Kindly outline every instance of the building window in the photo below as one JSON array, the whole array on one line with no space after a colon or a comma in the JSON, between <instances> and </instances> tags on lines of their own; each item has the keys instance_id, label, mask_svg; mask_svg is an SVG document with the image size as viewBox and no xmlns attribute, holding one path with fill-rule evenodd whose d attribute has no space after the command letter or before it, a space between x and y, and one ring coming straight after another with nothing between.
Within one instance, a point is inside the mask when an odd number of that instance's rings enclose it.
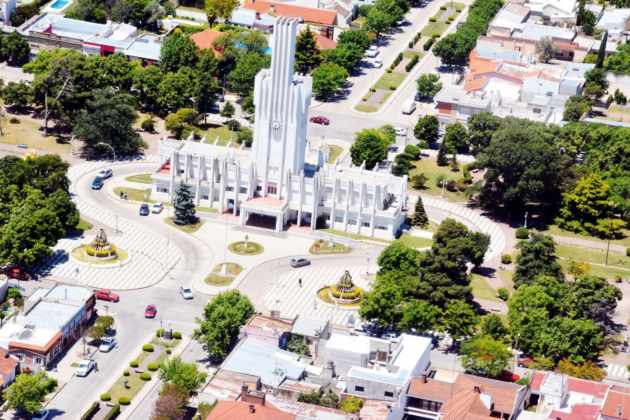
<instances>
[{"instance_id":1,"label":"building window","mask_svg":"<svg viewBox=\"0 0 630 420\"><path fill-rule=\"evenodd\" d=\"M363 227L370 227L370 222L368 221L364 222L362 224Z\"/></svg>"},{"instance_id":2,"label":"building window","mask_svg":"<svg viewBox=\"0 0 630 420\"><path fill-rule=\"evenodd\" d=\"M389 391L385 391L384 394L384 396L388 398L392 398L394 397L394 393Z\"/></svg>"},{"instance_id":3,"label":"building window","mask_svg":"<svg viewBox=\"0 0 630 420\"><path fill-rule=\"evenodd\" d=\"M245 193L247 192L247 188L245 187L240 187L239 192L240 193Z\"/></svg>"},{"instance_id":4,"label":"building window","mask_svg":"<svg viewBox=\"0 0 630 420\"><path fill-rule=\"evenodd\" d=\"M209 199L209 195L205 194L207 195L202 195L202 199L207 200Z\"/></svg>"},{"instance_id":5,"label":"building window","mask_svg":"<svg viewBox=\"0 0 630 420\"><path fill-rule=\"evenodd\" d=\"M542 113L541 112L541 109L539 108L533 108L533 113L538 114Z\"/></svg>"},{"instance_id":6,"label":"building window","mask_svg":"<svg viewBox=\"0 0 630 420\"><path fill-rule=\"evenodd\" d=\"M42 364L42 358L38 357L36 357L35 360L35 364L40 365Z\"/></svg>"},{"instance_id":7,"label":"building window","mask_svg":"<svg viewBox=\"0 0 630 420\"><path fill-rule=\"evenodd\" d=\"M336 216L335 218L335 222L343 222L344 219L343 216Z\"/></svg>"},{"instance_id":8,"label":"building window","mask_svg":"<svg viewBox=\"0 0 630 420\"><path fill-rule=\"evenodd\" d=\"M277 186L274 182L273 184L269 184L267 187L267 194L277 194Z\"/></svg>"},{"instance_id":9,"label":"building window","mask_svg":"<svg viewBox=\"0 0 630 420\"><path fill-rule=\"evenodd\" d=\"M235 189L231 186L227 186L226 189L226 191L232 191Z\"/></svg>"},{"instance_id":10,"label":"building window","mask_svg":"<svg viewBox=\"0 0 630 420\"><path fill-rule=\"evenodd\" d=\"M363 386L355 386L355 392L364 392L365 390Z\"/></svg>"},{"instance_id":11,"label":"building window","mask_svg":"<svg viewBox=\"0 0 630 420\"><path fill-rule=\"evenodd\" d=\"M160 186L156 187L157 192L162 193L168 193L169 191L170 190L166 187L165 187Z\"/></svg>"},{"instance_id":12,"label":"building window","mask_svg":"<svg viewBox=\"0 0 630 420\"><path fill-rule=\"evenodd\" d=\"M182 174L186 171L182 169L178 170L179 175L180 174Z\"/></svg>"},{"instance_id":13,"label":"building window","mask_svg":"<svg viewBox=\"0 0 630 420\"><path fill-rule=\"evenodd\" d=\"M262 192L262 186L259 185L256 187L256 191L260 192L261 190Z\"/></svg>"}]
</instances>

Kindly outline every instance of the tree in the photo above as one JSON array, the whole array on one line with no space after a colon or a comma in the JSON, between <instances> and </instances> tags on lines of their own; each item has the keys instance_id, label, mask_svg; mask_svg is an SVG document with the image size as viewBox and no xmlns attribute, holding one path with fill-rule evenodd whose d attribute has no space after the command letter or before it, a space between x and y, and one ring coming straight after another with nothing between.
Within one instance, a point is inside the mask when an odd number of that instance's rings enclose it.
<instances>
[{"instance_id":1,"label":"tree","mask_svg":"<svg viewBox=\"0 0 630 420\"><path fill-rule=\"evenodd\" d=\"M563 115L563 120L571 122L576 122L580 120L584 114L590 112L591 108L591 102L585 97L578 95L574 95L569 98L565 104L565 109Z\"/></svg>"},{"instance_id":2,"label":"tree","mask_svg":"<svg viewBox=\"0 0 630 420\"><path fill-rule=\"evenodd\" d=\"M160 113L165 114L175 112L182 108L193 108L193 99L196 93L195 82L195 74L189 67L184 67L174 73L172 72L166 74L162 79L158 86L158 93L157 102Z\"/></svg>"},{"instance_id":3,"label":"tree","mask_svg":"<svg viewBox=\"0 0 630 420\"><path fill-rule=\"evenodd\" d=\"M134 98L128 94L117 92L110 88L97 91L94 95L95 98L87 103L87 109L82 111L73 130L73 134L84 142L87 153L97 155L111 152L102 146L98 143L108 143L116 152L116 156L130 156L138 154L146 145L133 127L137 114L134 107Z\"/></svg>"},{"instance_id":4,"label":"tree","mask_svg":"<svg viewBox=\"0 0 630 420\"><path fill-rule=\"evenodd\" d=\"M338 37L337 41L337 45L346 46L355 46L362 50L366 50L369 46L371 42L370 36L366 30L362 29L350 29L342 32Z\"/></svg>"},{"instance_id":5,"label":"tree","mask_svg":"<svg viewBox=\"0 0 630 420\"><path fill-rule=\"evenodd\" d=\"M350 73L363 56L364 50L356 45L347 44L342 44L333 49L325 51L323 55L324 57L324 62L329 63L333 63L345 68L348 73Z\"/></svg>"},{"instance_id":6,"label":"tree","mask_svg":"<svg viewBox=\"0 0 630 420\"><path fill-rule=\"evenodd\" d=\"M315 34L311 31L310 26L307 25L306 29L299 34L297 38L296 44L295 63L296 71L302 74L308 74L321 63L321 56L316 44Z\"/></svg>"},{"instance_id":7,"label":"tree","mask_svg":"<svg viewBox=\"0 0 630 420\"><path fill-rule=\"evenodd\" d=\"M340 399L332 390L328 390L326 393L321 390L317 391L313 391L310 393L300 393L298 396L297 401L300 402L317 405L325 407L334 408L338 408Z\"/></svg>"},{"instance_id":8,"label":"tree","mask_svg":"<svg viewBox=\"0 0 630 420\"><path fill-rule=\"evenodd\" d=\"M609 31L605 30L601 40L600 42L600 46L598 52L595 68L602 69L604 66L604 61L606 57L606 48L608 36L608 32Z\"/></svg>"},{"instance_id":9,"label":"tree","mask_svg":"<svg viewBox=\"0 0 630 420\"><path fill-rule=\"evenodd\" d=\"M399 176L408 175L410 170L412 170L414 167L413 161L415 160L413 156L407 153L401 153L395 157L393 166L391 171L393 175Z\"/></svg>"},{"instance_id":10,"label":"tree","mask_svg":"<svg viewBox=\"0 0 630 420\"><path fill-rule=\"evenodd\" d=\"M537 42L535 47L537 56L539 60L544 63L548 63L552 59L554 58L555 54L555 49L551 38L547 37L544 37Z\"/></svg>"},{"instance_id":11,"label":"tree","mask_svg":"<svg viewBox=\"0 0 630 420\"><path fill-rule=\"evenodd\" d=\"M165 383L160 393L160 395L155 405L151 420L183 420L185 413L185 407L188 401L188 396L186 392L175 385L170 383Z\"/></svg>"},{"instance_id":12,"label":"tree","mask_svg":"<svg viewBox=\"0 0 630 420\"><path fill-rule=\"evenodd\" d=\"M381 10L374 6L368 13L366 18L365 25L366 29L376 34L377 40L381 34L388 32L392 24L392 20L390 16L385 12Z\"/></svg>"},{"instance_id":13,"label":"tree","mask_svg":"<svg viewBox=\"0 0 630 420\"><path fill-rule=\"evenodd\" d=\"M489 336L481 335L477 335L466 341L461 345L462 362L464 367L469 370L478 375L495 378L500 376L507 367L511 356L511 352L504 343Z\"/></svg>"},{"instance_id":14,"label":"tree","mask_svg":"<svg viewBox=\"0 0 630 420\"><path fill-rule=\"evenodd\" d=\"M189 186L184 183L180 183L177 188L173 200L174 215L173 222L178 225L189 225L197 223L198 219L196 212L192 194Z\"/></svg>"},{"instance_id":15,"label":"tree","mask_svg":"<svg viewBox=\"0 0 630 420\"><path fill-rule=\"evenodd\" d=\"M27 374L25 373L17 375L15 381L4 391L3 396L6 402L7 408L16 410L19 414L31 416L41 410L44 399L54 386L44 372L40 372L36 374Z\"/></svg>"},{"instance_id":16,"label":"tree","mask_svg":"<svg viewBox=\"0 0 630 420\"><path fill-rule=\"evenodd\" d=\"M221 110L221 116L225 117L230 118L234 115L235 111L234 107L230 101L226 101L226 102Z\"/></svg>"},{"instance_id":17,"label":"tree","mask_svg":"<svg viewBox=\"0 0 630 420\"><path fill-rule=\"evenodd\" d=\"M443 319L444 328L451 336L455 341L465 337L471 336L477 323L478 318L472 306L464 301L460 300L453 300L447 304L444 312Z\"/></svg>"},{"instance_id":18,"label":"tree","mask_svg":"<svg viewBox=\"0 0 630 420\"><path fill-rule=\"evenodd\" d=\"M450 124L446 127L443 143L445 143L448 150L452 151L455 155L456 152L460 153L467 152L469 143L468 132L465 126L458 122L454 122L456 123Z\"/></svg>"},{"instance_id":19,"label":"tree","mask_svg":"<svg viewBox=\"0 0 630 420\"><path fill-rule=\"evenodd\" d=\"M418 195L412 220L412 226L425 227L428 223L428 219L422 200L421 196Z\"/></svg>"},{"instance_id":20,"label":"tree","mask_svg":"<svg viewBox=\"0 0 630 420\"><path fill-rule=\"evenodd\" d=\"M133 74L133 79L132 86L137 92L140 104L148 111L156 112L158 108L159 87L163 77L161 69L154 65L150 65L136 70Z\"/></svg>"},{"instance_id":21,"label":"tree","mask_svg":"<svg viewBox=\"0 0 630 420\"><path fill-rule=\"evenodd\" d=\"M528 240L521 241L516 245L520 252L516 260L516 266L513 278L516 288L524 284L530 284L539 276L551 276L558 279L562 279L562 272L561 267L557 260L555 243L551 237L533 232Z\"/></svg>"},{"instance_id":22,"label":"tree","mask_svg":"<svg viewBox=\"0 0 630 420\"><path fill-rule=\"evenodd\" d=\"M327 100L334 96L339 91L342 89L349 75L345 68L335 63L323 63L314 70L312 74L313 80L313 92L318 99L323 100Z\"/></svg>"},{"instance_id":23,"label":"tree","mask_svg":"<svg viewBox=\"0 0 630 420\"><path fill-rule=\"evenodd\" d=\"M428 102L432 101L435 95L440 91L442 87L442 83L440 82L440 78L438 74L431 73L429 74L422 74L417 80L417 91L419 95L423 100Z\"/></svg>"},{"instance_id":24,"label":"tree","mask_svg":"<svg viewBox=\"0 0 630 420\"><path fill-rule=\"evenodd\" d=\"M239 4L238 0L205 0L205 9L208 19L211 24L217 19L227 19L231 16L233 11L237 8Z\"/></svg>"},{"instance_id":25,"label":"tree","mask_svg":"<svg viewBox=\"0 0 630 420\"><path fill-rule=\"evenodd\" d=\"M417 190L425 189L428 178L424 173L420 173L415 175L414 175L411 180L412 180L412 185L414 189L419 189Z\"/></svg>"},{"instance_id":26,"label":"tree","mask_svg":"<svg viewBox=\"0 0 630 420\"><path fill-rule=\"evenodd\" d=\"M21 112L33 102L34 97L32 87L27 82L14 82L10 81L2 90L2 99L4 100L5 104L12 108L16 111Z\"/></svg>"},{"instance_id":27,"label":"tree","mask_svg":"<svg viewBox=\"0 0 630 420\"><path fill-rule=\"evenodd\" d=\"M611 332L613 324L612 316L615 312L618 303L623 297L619 288L611 284L604 278L593 276L584 276L576 279L569 287L569 306L574 316L592 320L607 332Z\"/></svg>"},{"instance_id":28,"label":"tree","mask_svg":"<svg viewBox=\"0 0 630 420\"><path fill-rule=\"evenodd\" d=\"M447 152L448 154L448 146L445 141L442 141L439 146L438 152L436 158L436 162L438 166L446 166L448 163Z\"/></svg>"},{"instance_id":29,"label":"tree","mask_svg":"<svg viewBox=\"0 0 630 420\"><path fill-rule=\"evenodd\" d=\"M496 340L506 342L509 337L509 332L503 321L499 315L494 314L490 314L482 317L480 327L480 332L482 335L490 337Z\"/></svg>"},{"instance_id":30,"label":"tree","mask_svg":"<svg viewBox=\"0 0 630 420\"><path fill-rule=\"evenodd\" d=\"M237 290L233 290L218 294L205 306L203 318L198 320L199 327L195 332L195 337L202 343L209 354L210 358L216 361L221 360L226 356L236 341L241 327L251 316L254 312L254 308L248 298L242 295Z\"/></svg>"},{"instance_id":31,"label":"tree","mask_svg":"<svg viewBox=\"0 0 630 420\"><path fill-rule=\"evenodd\" d=\"M424 140L428 143L435 143L439 138L439 122L437 118L433 115L425 115L421 117L420 116L414 128L414 136L420 141Z\"/></svg>"},{"instance_id":32,"label":"tree","mask_svg":"<svg viewBox=\"0 0 630 420\"><path fill-rule=\"evenodd\" d=\"M440 39L435 45L432 50L435 56L440 57L443 64L451 66L461 66L465 65L468 59L469 52L473 49L476 42L476 38L461 34L458 30L458 33L452 33Z\"/></svg>"},{"instance_id":33,"label":"tree","mask_svg":"<svg viewBox=\"0 0 630 420\"><path fill-rule=\"evenodd\" d=\"M92 327L88 331L88 335L95 341L99 341L108 334L109 330L113 326L114 322L114 318L111 316L99 316Z\"/></svg>"},{"instance_id":34,"label":"tree","mask_svg":"<svg viewBox=\"0 0 630 420\"><path fill-rule=\"evenodd\" d=\"M591 99L591 101L596 101L602 98L607 92L608 86L608 82L606 76L606 71L600 68L595 68L585 73L585 81L583 91L583 95Z\"/></svg>"},{"instance_id":35,"label":"tree","mask_svg":"<svg viewBox=\"0 0 630 420\"><path fill-rule=\"evenodd\" d=\"M559 372L572 377L595 381L601 382L607 375L605 370L592 361L587 361L580 364L575 364L568 360L564 359L558 363L557 371Z\"/></svg>"},{"instance_id":36,"label":"tree","mask_svg":"<svg viewBox=\"0 0 630 420\"><path fill-rule=\"evenodd\" d=\"M237 60L236 65L232 71L228 74L228 84L231 90L244 97L252 93L254 86L254 80L256 75L261 70L268 67L270 64L270 59L268 55L256 52L245 53L239 60Z\"/></svg>"},{"instance_id":37,"label":"tree","mask_svg":"<svg viewBox=\"0 0 630 420\"><path fill-rule=\"evenodd\" d=\"M78 0L76 4L65 13L67 17L79 20L98 23L105 23L109 14L105 7L105 3L99 0Z\"/></svg>"},{"instance_id":38,"label":"tree","mask_svg":"<svg viewBox=\"0 0 630 420\"><path fill-rule=\"evenodd\" d=\"M377 261L379 268L379 273L383 273L391 271L401 272L410 275L415 275L418 271L418 251L406 245L400 241L393 241L390 245L383 250L379 256Z\"/></svg>"},{"instance_id":39,"label":"tree","mask_svg":"<svg viewBox=\"0 0 630 420\"><path fill-rule=\"evenodd\" d=\"M164 73L171 72L176 72L183 67L194 68L198 60L199 54L199 50L187 35L178 30L176 30L163 40L160 52L160 67Z\"/></svg>"},{"instance_id":40,"label":"tree","mask_svg":"<svg viewBox=\"0 0 630 420\"><path fill-rule=\"evenodd\" d=\"M2 37L1 42L1 47L3 59L6 59L9 65L19 67L25 64L29 61L31 51L30 46L26 38L16 31L14 31Z\"/></svg>"},{"instance_id":41,"label":"tree","mask_svg":"<svg viewBox=\"0 0 630 420\"><path fill-rule=\"evenodd\" d=\"M181 138L182 135L185 129L190 128L192 124L196 124L198 117L197 111L191 108L181 108L176 112L168 115L165 120L165 128L170 131L175 138Z\"/></svg>"},{"instance_id":42,"label":"tree","mask_svg":"<svg viewBox=\"0 0 630 420\"><path fill-rule=\"evenodd\" d=\"M218 82L215 76L218 65L213 53L209 50L204 50L200 55L196 70L196 84L194 92L195 104L196 110L204 115L212 110L216 102L216 97L220 90Z\"/></svg>"},{"instance_id":43,"label":"tree","mask_svg":"<svg viewBox=\"0 0 630 420\"><path fill-rule=\"evenodd\" d=\"M561 152L555 140L554 132L546 127L522 120L508 118L504 120L502 127L493 135L490 145L478 156L477 163L478 167L487 169L484 175L484 182L480 196L480 203L487 208L504 211L509 214L523 214L528 203L538 203L552 208L560 204L563 183L568 173L568 159Z\"/></svg>"},{"instance_id":44,"label":"tree","mask_svg":"<svg viewBox=\"0 0 630 420\"><path fill-rule=\"evenodd\" d=\"M476 155L481 152L490 144L492 137L501 125L501 119L489 112L481 112L473 115L467 120L468 134L468 138L472 153Z\"/></svg>"},{"instance_id":45,"label":"tree","mask_svg":"<svg viewBox=\"0 0 630 420\"><path fill-rule=\"evenodd\" d=\"M160 367L160 379L168 383L175 385L178 389L186 391L189 396L205 383L206 374L199 371L197 365L194 363L184 363L180 357L174 357L166 360Z\"/></svg>"},{"instance_id":46,"label":"tree","mask_svg":"<svg viewBox=\"0 0 630 420\"><path fill-rule=\"evenodd\" d=\"M384 134L379 130L375 129L365 129L360 131L356 135L356 140L352 145L350 151L352 161L354 165L359 166L365 164L365 168L369 170L373 169L377 163L385 159L387 155L388 140Z\"/></svg>"},{"instance_id":47,"label":"tree","mask_svg":"<svg viewBox=\"0 0 630 420\"><path fill-rule=\"evenodd\" d=\"M371 291L365 293L359 307L359 314L362 319L372 322L376 322L379 325L385 327L392 327L398 324L401 314L401 309L399 305L403 297L401 288L397 284L387 281L379 281Z\"/></svg>"},{"instance_id":48,"label":"tree","mask_svg":"<svg viewBox=\"0 0 630 420\"><path fill-rule=\"evenodd\" d=\"M422 300L413 300L403 305L402 315L397 327L397 329L404 332L419 333L425 332L434 329L438 322L441 312L438 307Z\"/></svg>"}]
</instances>

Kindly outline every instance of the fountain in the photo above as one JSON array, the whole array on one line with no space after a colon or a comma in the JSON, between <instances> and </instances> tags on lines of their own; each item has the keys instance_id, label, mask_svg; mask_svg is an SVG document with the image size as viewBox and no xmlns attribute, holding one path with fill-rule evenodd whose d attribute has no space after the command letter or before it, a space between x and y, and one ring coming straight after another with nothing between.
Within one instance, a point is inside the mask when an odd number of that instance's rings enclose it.
<instances>
[{"instance_id":1,"label":"fountain","mask_svg":"<svg viewBox=\"0 0 630 420\"><path fill-rule=\"evenodd\" d=\"M84 244L72 250L71 256L75 261L92 266L108 266L124 264L129 260L129 254L124 250L117 247L108 241L107 237L103 229L99 229L98 233L92 241L88 244Z\"/></svg>"},{"instance_id":2,"label":"fountain","mask_svg":"<svg viewBox=\"0 0 630 420\"><path fill-rule=\"evenodd\" d=\"M109 242L105 233L105 231L101 228L92 242L84 247L84 251L87 256L100 259L107 259L116 258L117 254L116 251L116 247Z\"/></svg>"},{"instance_id":3,"label":"fountain","mask_svg":"<svg viewBox=\"0 0 630 420\"><path fill-rule=\"evenodd\" d=\"M318 297L325 302L337 305L350 306L356 306L361 300L363 296L363 290L356 286L352 280L352 277L347 269L339 279L336 284L321 288L318 292Z\"/></svg>"}]
</instances>

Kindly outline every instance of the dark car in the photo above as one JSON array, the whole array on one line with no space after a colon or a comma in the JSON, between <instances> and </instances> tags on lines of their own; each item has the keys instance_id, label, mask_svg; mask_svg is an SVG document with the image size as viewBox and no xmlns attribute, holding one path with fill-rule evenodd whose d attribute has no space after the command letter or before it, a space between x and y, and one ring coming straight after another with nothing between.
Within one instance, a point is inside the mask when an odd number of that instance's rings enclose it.
<instances>
[{"instance_id":1,"label":"dark car","mask_svg":"<svg viewBox=\"0 0 630 420\"><path fill-rule=\"evenodd\" d=\"M96 299L101 300L103 300L111 302L118 302L119 300L119 295L115 293L110 290L105 289L101 289L94 292Z\"/></svg>"},{"instance_id":2,"label":"dark car","mask_svg":"<svg viewBox=\"0 0 630 420\"><path fill-rule=\"evenodd\" d=\"M103 186L104 185L103 180L100 176L96 176L92 182L91 184L91 188L94 190L100 190Z\"/></svg>"},{"instance_id":3,"label":"dark car","mask_svg":"<svg viewBox=\"0 0 630 420\"><path fill-rule=\"evenodd\" d=\"M305 258L292 258L290 261L290 266L294 268L297 268L307 266L311 264L310 260L309 260Z\"/></svg>"},{"instance_id":4,"label":"dark car","mask_svg":"<svg viewBox=\"0 0 630 420\"><path fill-rule=\"evenodd\" d=\"M310 118L310 122L318 124L327 125L331 124L330 123L329 119L327 117L321 116L314 116Z\"/></svg>"},{"instance_id":5,"label":"dark car","mask_svg":"<svg viewBox=\"0 0 630 420\"><path fill-rule=\"evenodd\" d=\"M157 314L157 309L155 305L148 305L145 309L145 310L144 314L145 318L155 318Z\"/></svg>"},{"instance_id":6,"label":"dark car","mask_svg":"<svg viewBox=\"0 0 630 420\"><path fill-rule=\"evenodd\" d=\"M139 215L142 216L148 216L150 212L149 205L146 203L142 203L139 210Z\"/></svg>"}]
</instances>

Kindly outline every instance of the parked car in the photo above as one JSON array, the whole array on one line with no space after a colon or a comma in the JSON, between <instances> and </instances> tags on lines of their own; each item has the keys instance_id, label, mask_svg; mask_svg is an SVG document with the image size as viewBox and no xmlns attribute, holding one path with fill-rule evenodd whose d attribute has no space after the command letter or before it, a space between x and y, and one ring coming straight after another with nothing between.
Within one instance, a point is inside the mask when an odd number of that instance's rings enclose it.
<instances>
[{"instance_id":1,"label":"parked car","mask_svg":"<svg viewBox=\"0 0 630 420\"><path fill-rule=\"evenodd\" d=\"M103 186L104 185L103 180L100 176L96 176L92 182L91 184L91 188L94 190L100 190Z\"/></svg>"},{"instance_id":2,"label":"parked car","mask_svg":"<svg viewBox=\"0 0 630 420\"><path fill-rule=\"evenodd\" d=\"M310 122L323 125L329 125L330 122L328 118L323 116L314 116L310 118Z\"/></svg>"},{"instance_id":3,"label":"parked car","mask_svg":"<svg viewBox=\"0 0 630 420\"><path fill-rule=\"evenodd\" d=\"M290 261L290 266L294 268L297 268L307 266L311 264L311 261L305 258L292 258Z\"/></svg>"},{"instance_id":4,"label":"parked car","mask_svg":"<svg viewBox=\"0 0 630 420\"><path fill-rule=\"evenodd\" d=\"M164 208L164 207L163 203L154 203L151 207L151 211L152 213L157 214L161 213Z\"/></svg>"},{"instance_id":5,"label":"parked car","mask_svg":"<svg viewBox=\"0 0 630 420\"><path fill-rule=\"evenodd\" d=\"M94 292L96 299L101 300L103 300L111 302L118 302L119 300L119 295L107 289L99 289Z\"/></svg>"},{"instance_id":6,"label":"parked car","mask_svg":"<svg viewBox=\"0 0 630 420\"><path fill-rule=\"evenodd\" d=\"M32 416L31 415L31 420L45 420L49 419L50 415L50 410L46 409L39 411Z\"/></svg>"},{"instance_id":7,"label":"parked car","mask_svg":"<svg viewBox=\"0 0 630 420\"><path fill-rule=\"evenodd\" d=\"M144 314L145 318L155 318L157 314L157 310L156 306L151 304L146 307L145 310Z\"/></svg>"},{"instance_id":8,"label":"parked car","mask_svg":"<svg viewBox=\"0 0 630 420\"><path fill-rule=\"evenodd\" d=\"M179 291L180 291L180 295L185 299L193 299L193 293L192 289L188 287L180 286Z\"/></svg>"},{"instance_id":9,"label":"parked car","mask_svg":"<svg viewBox=\"0 0 630 420\"><path fill-rule=\"evenodd\" d=\"M92 360L88 359L83 359L79 364L75 372L76 375L80 377L86 377L91 371L97 367L96 362Z\"/></svg>"},{"instance_id":10,"label":"parked car","mask_svg":"<svg viewBox=\"0 0 630 420\"><path fill-rule=\"evenodd\" d=\"M370 58L374 58L378 56L379 52L378 47L374 46L370 46L366 51L365 55Z\"/></svg>"},{"instance_id":11,"label":"parked car","mask_svg":"<svg viewBox=\"0 0 630 420\"><path fill-rule=\"evenodd\" d=\"M149 207L150 206L146 203L142 203L139 209L139 215L142 216L148 216L150 212Z\"/></svg>"},{"instance_id":12,"label":"parked car","mask_svg":"<svg viewBox=\"0 0 630 420\"><path fill-rule=\"evenodd\" d=\"M113 176L113 172L112 169L108 168L106 169L104 169L99 172L99 176L104 180L105 179L107 179Z\"/></svg>"},{"instance_id":13,"label":"parked car","mask_svg":"<svg viewBox=\"0 0 630 420\"><path fill-rule=\"evenodd\" d=\"M395 130L396 135L399 136L406 136L408 131L409 130L405 127L396 127Z\"/></svg>"},{"instance_id":14,"label":"parked car","mask_svg":"<svg viewBox=\"0 0 630 420\"><path fill-rule=\"evenodd\" d=\"M117 343L114 337L106 337L102 339L101 338L101 343L99 346L99 351L104 352L108 352L115 348Z\"/></svg>"},{"instance_id":15,"label":"parked car","mask_svg":"<svg viewBox=\"0 0 630 420\"><path fill-rule=\"evenodd\" d=\"M402 109L402 113L407 115L411 114L415 111L416 107L416 105L414 99L410 99L404 102Z\"/></svg>"},{"instance_id":16,"label":"parked car","mask_svg":"<svg viewBox=\"0 0 630 420\"><path fill-rule=\"evenodd\" d=\"M372 61L372 66L375 68L381 68L383 66L383 62L380 60L377 59Z\"/></svg>"}]
</instances>

